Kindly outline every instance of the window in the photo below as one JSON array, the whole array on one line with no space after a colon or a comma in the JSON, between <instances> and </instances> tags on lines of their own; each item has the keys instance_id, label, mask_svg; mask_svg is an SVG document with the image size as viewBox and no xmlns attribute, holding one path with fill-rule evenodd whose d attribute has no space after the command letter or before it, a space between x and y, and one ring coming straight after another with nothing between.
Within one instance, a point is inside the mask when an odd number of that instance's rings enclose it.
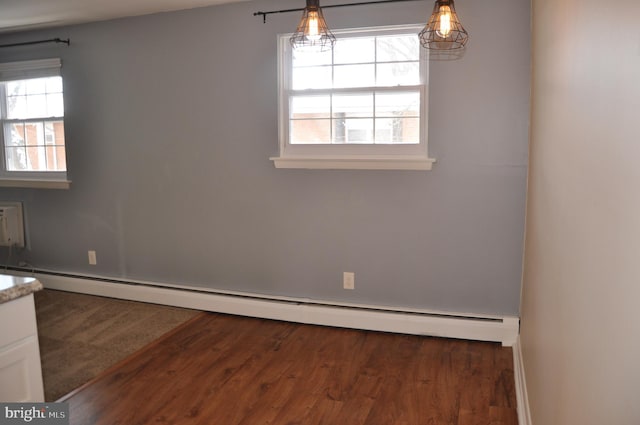
<instances>
[{"instance_id":1,"label":"window","mask_svg":"<svg viewBox=\"0 0 640 425\"><path fill-rule=\"evenodd\" d=\"M292 50L289 41L290 35L279 35L279 122L280 156L272 158L277 168L412 169L429 170L434 160L427 156L427 51L421 48L418 35L421 25L335 31L337 41L333 49L326 52Z\"/></svg>"},{"instance_id":2,"label":"window","mask_svg":"<svg viewBox=\"0 0 640 425\"><path fill-rule=\"evenodd\" d=\"M69 184L66 173L66 156L64 122L63 82L60 73L61 63L59 59L40 60L0 64L0 120L3 128L0 133L1 149L0 185L8 186L67 188Z\"/></svg>"}]
</instances>

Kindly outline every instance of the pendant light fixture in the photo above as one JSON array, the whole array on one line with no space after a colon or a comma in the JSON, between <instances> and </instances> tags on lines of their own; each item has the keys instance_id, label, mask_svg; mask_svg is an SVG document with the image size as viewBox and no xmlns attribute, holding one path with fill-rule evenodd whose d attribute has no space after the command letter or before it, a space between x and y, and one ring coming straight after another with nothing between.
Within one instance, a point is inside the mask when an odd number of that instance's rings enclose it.
<instances>
[{"instance_id":1,"label":"pendant light fixture","mask_svg":"<svg viewBox=\"0 0 640 425\"><path fill-rule=\"evenodd\" d=\"M290 37L290 43L294 49L301 49L319 51L326 51L332 49L336 40L335 36L330 32L323 16L322 11L319 5L319 0L306 0L306 6L303 11L303 15L297 27L296 32Z\"/></svg>"},{"instance_id":2,"label":"pendant light fixture","mask_svg":"<svg viewBox=\"0 0 640 425\"><path fill-rule=\"evenodd\" d=\"M419 36L422 46L428 49L439 50L451 50L463 48L468 40L468 34L460 22L456 13L453 0L436 0L433 11L425 27L419 34Z\"/></svg>"}]
</instances>

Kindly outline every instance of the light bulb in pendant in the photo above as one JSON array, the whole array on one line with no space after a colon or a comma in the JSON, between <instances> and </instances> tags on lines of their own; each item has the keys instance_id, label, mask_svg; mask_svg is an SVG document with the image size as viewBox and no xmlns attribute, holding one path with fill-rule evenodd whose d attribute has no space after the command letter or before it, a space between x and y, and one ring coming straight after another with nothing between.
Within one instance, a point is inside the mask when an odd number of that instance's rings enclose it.
<instances>
[{"instance_id":1,"label":"light bulb in pendant","mask_svg":"<svg viewBox=\"0 0 640 425\"><path fill-rule=\"evenodd\" d=\"M319 20L317 11L309 11L307 23L307 27L305 29L304 34L307 39L312 42L316 42L321 39L321 35L319 29Z\"/></svg>"},{"instance_id":2,"label":"light bulb in pendant","mask_svg":"<svg viewBox=\"0 0 640 425\"><path fill-rule=\"evenodd\" d=\"M447 38L451 32L452 27L451 22L452 18L451 13L451 8L447 5L441 5L438 14L438 28L436 32L438 36L443 38Z\"/></svg>"}]
</instances>

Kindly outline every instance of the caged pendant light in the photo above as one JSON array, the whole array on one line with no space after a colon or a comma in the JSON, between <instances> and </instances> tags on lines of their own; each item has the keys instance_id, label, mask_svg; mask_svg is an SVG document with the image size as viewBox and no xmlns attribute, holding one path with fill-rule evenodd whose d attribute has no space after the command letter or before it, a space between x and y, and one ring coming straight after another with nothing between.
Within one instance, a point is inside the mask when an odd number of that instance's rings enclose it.
<instances>
[{"instance_id":1,"label":"caged pendant light","mask_svg":"<svg viewBox=\"0 0 640 425\"><path fill-rule=\"evenodd\" d=\"M299 23L295 32L290 39L291 46L295 49L301 49L319 51L326 51L332 49L336 40L335 36L330 32L323 16L322 11L319 5L319 0L306 0L306 7L304 8L303 15Z\"/></svg>"},{"instance_id":2,"label":"caged pendant light","mask_svg":"<svg viewBox=\"0 0 640 425\"><path fill-rule=\"evenodd\" d=\"M420 41L424 48L436 50L449 50L460 49L464 47L468 40L468 34L460 22L456 13L453 0L436 0L433 11L425 27L419 34Z\"/></svg>"}]
</instances>

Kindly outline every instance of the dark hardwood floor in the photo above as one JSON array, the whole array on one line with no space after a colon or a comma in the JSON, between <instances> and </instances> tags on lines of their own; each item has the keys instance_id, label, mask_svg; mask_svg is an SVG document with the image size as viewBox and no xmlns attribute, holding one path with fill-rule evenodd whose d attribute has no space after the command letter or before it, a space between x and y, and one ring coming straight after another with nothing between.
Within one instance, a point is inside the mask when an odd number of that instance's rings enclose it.
<instances>
[{"instance_id":1,"label":"dark hardwood floor","mask_svg":"<svg viewBox=\"0 0 640 425\"><path fill-rule=\"evenodd\" d=\"M251 425L321 425L517 425L512 358L511 350L498 344L350 330L204 313L114 367L67 398L72 425L162 424Z\"/></svg>"}]
</instances>

